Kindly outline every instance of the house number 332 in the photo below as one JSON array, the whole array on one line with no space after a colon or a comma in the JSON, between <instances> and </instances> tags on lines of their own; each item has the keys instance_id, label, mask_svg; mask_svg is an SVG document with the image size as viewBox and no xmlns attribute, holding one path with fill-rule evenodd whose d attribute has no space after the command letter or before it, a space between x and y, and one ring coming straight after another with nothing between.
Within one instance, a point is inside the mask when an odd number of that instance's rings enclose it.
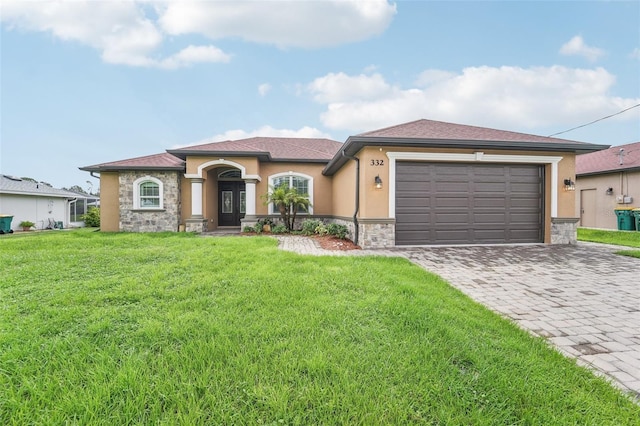
<instances>
[{"instance_id":1,"label":"house number 332","mask_svg":"<svg viewBox=\"0 0 640 426\"><path fill-rule=\"evenodd\" d=\"M384 166L384 160L370 160L370 165L373 166Z\"/></svg>"}]
</instances>

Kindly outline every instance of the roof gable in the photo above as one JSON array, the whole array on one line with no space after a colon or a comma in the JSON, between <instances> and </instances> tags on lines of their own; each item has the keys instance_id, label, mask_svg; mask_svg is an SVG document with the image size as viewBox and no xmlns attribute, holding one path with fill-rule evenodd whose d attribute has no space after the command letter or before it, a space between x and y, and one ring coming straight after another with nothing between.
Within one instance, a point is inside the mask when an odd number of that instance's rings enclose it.
<instances>
[{"instance_id":1,"label":"roof gable","mask_svg":"<svg viewBox=\"0 0 640 426\"><path fill-rule=\"evenodd\" d=\"M259 156L262 160L281 161L299 160L314 161L329 161L342 146L341 142L323 138L298 138L276 137L253 137L239 140L216 142L186 147L167 151L170 153L184 159L188 155L218 154L248 156Z\"/></svg>"},{"instance_id":2,"label":"roof gable","mask_svg":"<svg viewBox=\"0 0 640 426\"><path fill-rule=\"evenodd\" d=\"M333 174L347 161L349 156L353 156L365 146L390 146L420 148L459 148L479 150L487 149L568 152L576 153L591 152L607 148L610 145L600 145L568 140L473 126L422 119L398 125L372 131L349 137L344 145L341 153L337 154L325 168L323 172L327 175Z\"/></svg>"},{"instance_id":3,"label":"roof gable","mask_svg":"<svg viewBox=\"0 0 640 426\"><path fill-rule=\"evenodd\" d=\"M637 142L629 144L616 146L604 150L576 156L576 175L583 175L605 173L626 170L636 169L640 170L640 142Z\"/></svg>"}]
</instances>

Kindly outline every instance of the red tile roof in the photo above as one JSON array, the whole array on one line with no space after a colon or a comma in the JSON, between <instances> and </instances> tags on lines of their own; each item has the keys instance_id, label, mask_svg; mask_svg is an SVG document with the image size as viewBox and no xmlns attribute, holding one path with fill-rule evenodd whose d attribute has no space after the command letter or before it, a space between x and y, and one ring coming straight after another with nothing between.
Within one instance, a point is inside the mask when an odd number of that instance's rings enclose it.
<instances>
[{"instance_id":1,"label":"red tile roof","mask_svg":"<svg viewBox=\"0 0 640 426\"><path fill-rule=\"evenodd\" d=\"M139 169L177 170L181 170L184 169L185 162L181 159L169 153L158 154L134 158L111 162L103 163L90 166L82 167L79 169L87 171L101 171L116 170Z\"/></svg>"},{"instance_id":2,"label":"red tile roof","mask_svg":"<svg viewBox=\"0 0 640 426\"><path fill-rule=\"evenodd\" d=\"M183 158L186 154L201 153L224 153L228 155L232 153L264 153L272 160L330 160L343 144L334 140L319 138L297 138L275 137L254 137L245 139L216 142L186 147L167 151Z\"/></svg>"},{"instance_id":3,"label":"red tile roof","mask_svg":"<svg viewBox=\"0 0 640 426\"><path fill-rule=\"evenodd\" d=\"M629 144L616 146L600 151L579 155L576 158L576 175L582 175L613 172L623 170L636 169L640 169L640 142L637 142ZM621 151L623 155L620 155Z\"/></svg>"},{"instance_id":4,"label":"red tile roof","mask_svg":"<svg viewBox=\"0 0 640 426\"><path fill-rule=\"evenodd\" d=\"M399 138L451 140L486 141L525 142L560 143L584 143L574 141L494 129L422 119L415 121L406 123L360 134L357 136L368 137Z\"/></svg>"}]
</instances>

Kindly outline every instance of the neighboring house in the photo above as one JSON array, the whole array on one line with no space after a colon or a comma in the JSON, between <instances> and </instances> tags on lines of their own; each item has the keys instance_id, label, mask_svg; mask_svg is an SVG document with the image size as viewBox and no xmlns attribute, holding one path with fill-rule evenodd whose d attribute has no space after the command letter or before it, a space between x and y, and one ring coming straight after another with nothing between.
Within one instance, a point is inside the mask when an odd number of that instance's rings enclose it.
<instances>
[{"instance_id":1,"label":"neighboring house","mask_svg":"<svg viewBox=\"0 0 640 426\"><path fill-rule=\"evenodd\" d=\"M617 229L618 221L614 210L620 208L636 207L640 208L640 142L616 146L600 151L576 156L576 216L580 217L580 226L609 229Z\"/></svg>"},{"instance_id":2,"label":"neighboring house","mask_svg":"<svg viewBox=\"0 0 640 426\"><path fill-rule=\"evenodd\" d=\"M353 241L364 247L390 247L398 245L535 243L572 243L576 240L575 195L563 190L564 179L575 179L575 155L609 147L573 141L428 120L419 120L349 137L345 143L324 139L258 137L191 146L149 156L82 167L86 171L100 174L101 200L101 230L106 231L176 231L184 226L187 231L204 232L227 226L244 227L265 216L278 217L273 205L264 205L262 196L273 186L285 183L308 195L312 206L308 213L301 212L298 218L312 217L347 225Z\"/></svg>"},{"instance_id":3,"label":"neighboring house","mask_svg":"<svg viewBox=\"0 0 640 426\"><path fill-rule=\"evenodd\" d=\"M76 226L83 226L83 222L76 213L77 204L86 206L87 196L61 189L54 188L45 183L22 179L14 176L0 175L0 214L13 216L11 228L17 230L21 229L19 225L22 221L35 222L35 229L42 229L53 228L61 223L63 227Z\"/></svg>"}]
</instances>

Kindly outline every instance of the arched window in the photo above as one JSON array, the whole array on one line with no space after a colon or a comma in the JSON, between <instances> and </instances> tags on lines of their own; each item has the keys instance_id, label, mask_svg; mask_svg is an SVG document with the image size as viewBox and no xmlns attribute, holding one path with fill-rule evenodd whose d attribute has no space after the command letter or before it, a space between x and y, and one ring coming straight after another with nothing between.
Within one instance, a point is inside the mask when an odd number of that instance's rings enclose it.
<instances>
[{"instance_id":1,"label":"arched window","mask_svg":"<svg viewBox=\"0 0 640 426\"><path fill-rule=\"evenodd\" d=\"M300 207L297 214L313 214L313 177L300 173L291 172L291 171L289 172L281 173L269 176L269 185L274 188L281 185L285 185L290 188L295 188L299 194L306 194L311 204L308 211ZM275 214L279 213L276 207L272 203L269 208L270 210L270 214Z\"/></svg>"},{"instance_id":2,"label":"arched window","mask_svg":"<svg viewBox=\"0 0 640 426\"><path fill-rule=\"evenodd\" d=\"M163 183L159 179L149 176L145 176L134 181L133 189L134 191L134 209L150 209L152 210L163 209Z\"/></svg>"}]
</instances>

